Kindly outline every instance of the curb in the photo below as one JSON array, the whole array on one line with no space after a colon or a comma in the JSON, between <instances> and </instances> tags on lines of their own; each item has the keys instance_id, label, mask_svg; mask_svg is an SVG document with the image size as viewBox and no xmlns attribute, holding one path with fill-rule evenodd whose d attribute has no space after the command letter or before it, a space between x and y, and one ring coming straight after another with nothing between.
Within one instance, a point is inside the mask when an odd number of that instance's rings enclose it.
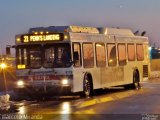
<instances>
[{"instance_id":1,"label":"curb","mask_svg":"<svg viewBox=\"0 0 160 120\"><path fill-rule=\"evenodd\" d=\"M124 92L116 93L110 96L102 97L95 98L90 100L82 101L84 102L79 103L78 108L82 108L87 107L98 104L103 103L109 102L121 99L125 98L138 94L140 94L138 89L137 92L131 90L131 91Z\"/></svg>"}]
</instances>

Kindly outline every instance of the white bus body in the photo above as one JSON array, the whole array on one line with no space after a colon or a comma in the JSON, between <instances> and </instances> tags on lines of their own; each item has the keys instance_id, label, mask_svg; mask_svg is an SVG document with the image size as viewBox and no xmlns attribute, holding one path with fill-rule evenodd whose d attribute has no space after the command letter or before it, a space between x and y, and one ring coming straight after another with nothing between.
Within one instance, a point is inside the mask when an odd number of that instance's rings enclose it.
<instances>
[{"instance_id":1,"label":"white bus body","mask_svg":"<svg viewBox=\"0 0 160 120\"><path fill-rule=\"evenodd\" d=\"M17 78L19 83L23 82L16 87L21 88L27 88L39 90L60 92L63 88L67 88L63 91L68 91L72 93L81 91L85 92L85 88L86 84L85 81L86 75L89 82L89 88L92 90L102 88L107 88L113 86L132 85L130 84L139 83L149 77L149 62L148 41L148 37L136 36L131 31L127 29L107 28L83 27L79 26L66 26L58 27L36 28L30 29L29 33L16 36L17 70ZM64 64L62 61L57 63L52 66L52 62L57 61L54 59L64 59L60 56L66 51L70 52L70 61L65 65L60 67L56 67L57 64ZM46 36L50 33L59 33L63 34L63 40L58 40L62 36ZM35 61L39 61L40 65L38 65L34 68L30 67L26 67L30 64L37 65L31 60ZM66 45L69 49L65 50ZM49 41L47 38L53 39ZM136 75L136 80L134 80Z\"/></svg>"}]
</instances>

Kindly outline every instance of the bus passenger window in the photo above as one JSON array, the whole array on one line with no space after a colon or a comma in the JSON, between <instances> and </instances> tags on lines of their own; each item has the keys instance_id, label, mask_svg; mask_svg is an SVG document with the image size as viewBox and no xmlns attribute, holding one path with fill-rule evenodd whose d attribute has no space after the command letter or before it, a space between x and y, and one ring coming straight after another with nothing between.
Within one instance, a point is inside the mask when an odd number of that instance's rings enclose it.
<instances>
[{"instance_id":1,"label":"bus passenger window","mask_svg":"<svg viewBox=\"0 0 160 120\"><path fill-rule=\"evenodd\" d=\"M125 44L118 44L118 55L119 61L119 65L126 65L126 49Z\"/></svg>"},{"instance_id":2,"label":"bus passenger window","mask_svg":"<svg viewBox=\"0 0 160 120\"><path fill-rule=\"evenodd\" d=\"M139 61L143 61L144 60L144 56L143 45L139 44L138 43L136 49L137 47L136 52L138 62Z\"/></svg>"},{"instance_id":3,"label":"bus passenger window","mask_svg":"<svg viewBox=\"0 0 160 120\"><path fill-rule=\"evenodd\" d=\"M90 43L84 43L83 46L83 64L85 68L90 68L94 66L94 58L93 45Z\"/></svg>"},{"instance_id":4,"label":"bus passenger window","mask_svg":"<svg viewBox=\"0 0 160 120\"><path fill-rule=\"evenodd\" d=\"M128 50L127 48L128 52L128 61L135 61L135 48L134 44L128 44Z\"/></svg>"},{"instance_id":5,"label":"bus passenger window","mask_svg":"<svg viewBox=\"0 0 160 120\"><path fill-rule=\"evenodd\" d=\"M98 67L105 67L106 65L106 58L105 45L103 44L97 43L96 46L96 62Z\"/></svg>"},{"instance_id":6,"label":"bus passenger window","mask_svg":"<svg viewBox=\"0 0 160 120\"><path fill-rule=\"evenodd\" d=\"M81 66L81 48L79 43L73 43L73 56L74 66L78 67Z\"/></svg>"},{"instance_id":7,"label":"bus passenger window","mask_svg":"<svg viewBox=\"0 0 160 120\"><path fill-rule=\"evenodd\" d=\"M108 65L111 66L116 66L117 64L117 60L116 49L116 45L114 44L107 44L107 48L108 54L107 53L108 57Z\"/></svg>"}]
</instances>

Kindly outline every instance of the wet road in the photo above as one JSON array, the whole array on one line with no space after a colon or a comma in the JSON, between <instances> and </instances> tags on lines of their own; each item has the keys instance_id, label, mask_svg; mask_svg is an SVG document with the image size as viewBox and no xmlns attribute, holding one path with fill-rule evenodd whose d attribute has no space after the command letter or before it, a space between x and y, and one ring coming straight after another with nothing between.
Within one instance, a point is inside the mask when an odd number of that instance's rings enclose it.
<instances>
[{"instance_id":1,"label":"wet road","mask_svg":"<svg viewBox=\"0 0 160 120\"><path fill-rule=\"evenodd\" d=\"M142 89L138 90L134 90L114 89L102 94L99 94L90 98L52 98L46 101L23 101L16 103L18 110L15 115L28 115L29 120L31 118L47 120L71 120L69 119L76 120L87 120L94 119L94 120L98 119L98 120L102 119L107 120L107 119L120 120L151 120L149 119L143 119L145 118L149 118L151 117L155 119L153 120L159 120L160 118L160 79L156 79L149 82L146 82L142 83Z\"/></svg>"}]
</instances>

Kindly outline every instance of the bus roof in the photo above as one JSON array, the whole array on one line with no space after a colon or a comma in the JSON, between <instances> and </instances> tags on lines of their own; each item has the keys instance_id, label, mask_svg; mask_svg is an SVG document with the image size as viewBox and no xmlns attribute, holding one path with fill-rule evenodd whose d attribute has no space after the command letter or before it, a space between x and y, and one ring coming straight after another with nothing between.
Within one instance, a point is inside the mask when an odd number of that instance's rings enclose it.
<instances>
[{"instance_id":1,"label":"bus roof","mask_svg":"<svg viewBox=\"0 0 160 120\"><path fill-rule=\"evenodd\" d=\"M126 29L112 28L99 28L99 30L101 34L110 35L114 35L117 36L115 35L122 36L135 36L133 33L130 29Z\"/></svg>"},{"instance_id":2,"label":"bus roof","mask_svg":"<svg viewBox=\"0 0 160 120\"><path fill-rule=\"evenodd\" d=\"M77 26L50 26L48 27L42 27L30 28L29 30L29 34L31 34L35 32L43 32L41 31L46 32L66 32L81 33L93 33L98 34L113 35L129 36L134 36L133 32L129 29L112 28L106 28L108 27L101 28L93 27Z\"/></svg>"}]
</instances>

